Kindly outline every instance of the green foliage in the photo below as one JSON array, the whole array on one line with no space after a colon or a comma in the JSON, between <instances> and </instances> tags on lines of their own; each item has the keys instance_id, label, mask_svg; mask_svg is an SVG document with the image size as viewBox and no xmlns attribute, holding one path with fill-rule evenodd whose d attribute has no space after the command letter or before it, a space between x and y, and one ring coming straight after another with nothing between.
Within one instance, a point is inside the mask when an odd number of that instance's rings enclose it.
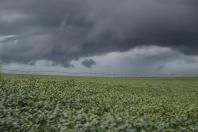
<instances>
[{"instance_id":1,"label":"green foliage","mask_svg":"<svg viewBox=\"0 0 198 132\"><path fill-rule=\"evenodd\" d=\"M72 131L90 132L94 131L98 132L111 131L115 132L118 131L138 131L154 131L158 132L165 131L198 131L198 78L66 78L56 77L58 78L42 77L32 78L7 77L7 79L0 82L0 131Z\"/></svg>"}]
</instances>

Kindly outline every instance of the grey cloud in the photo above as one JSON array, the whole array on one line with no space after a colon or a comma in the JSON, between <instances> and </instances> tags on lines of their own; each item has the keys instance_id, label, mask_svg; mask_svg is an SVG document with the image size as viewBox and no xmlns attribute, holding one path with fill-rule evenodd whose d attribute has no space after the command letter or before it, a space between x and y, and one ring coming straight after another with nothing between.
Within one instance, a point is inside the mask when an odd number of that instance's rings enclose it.
<instances>
[{"instance_id":1,"label":"grey cloud","mask_svg":"<svg viewBox=\"0 0 198 132\"><path fill-rule=\"evenodd\" d=\"M115 52L102 56L96 56L88 59L94 59L97 64L93 69L94 70L100 73L124 74L125 75L129 74L134 75L139 75L166 74L198 74L198 56L188 55L183 54L179 51L169 48L162 47L156 46L150 46L146 47L140 47L134 48L126 52Z\"/></svg>"},{"instance_id":2,"label":"grey cloud","mask_svg":"<svg viewBox=\"0 0 198 132\"><path fill-rule=\"evenodd\" d=\"M3 65L3 69L13 69L21 71L21 70L28 71L53 71L52 74L59 74L64 72L67 73L72 73L69 75L76 75L76 73L80 73L82 75L126 75L124 76L131 75L157 75L155 74L162 75L194 75L198 74L198 56L190 55L186 55L176 50L169 48L162 47L156 46L146 46L134 48L126 52L112 52L105 55L100 56L88 57L84 57L71 63L76 66L72 68L64 68L59 65L55 66L52 66L53 62L44 60L40 61L36 61L35 66L22 64L14 63ZM94 65L92 68L88 68L81 64L83 61L87 61L89 60L93 60L98 65Z\"/></svg>"},{"instance_id":3,"label":"grey cloud","mask_svg":"<svg viewBox=\"0 0 198 132\"><path fill-rule=\"evenodd\" d=\"M77 60L81 57L86 57L104 54L115 51L126 51L136 46L155 45L174 48L186 54L198 54L197 50L198 48L198 24L197 26L198 18L198 4L197 0L123 0L99 0L46 0L0 0L0 35L15 35L14 37L1 41L0 48L0 60L5 63L16 62L28 64L30 62L40 60L48 60L66 67L72 66L70 65L71 60Z\"/></svg>"},{"instance_id":4,"label":"grey cloud","mask_svg":"<svg viewBox=\"0 0 198 132\"><path fill-rule=\"evenodd\" d=\"M95 65L96 65L96 62L92 59L85 59L87 60L83 60L81 64L86 67L89 68L90 68Z\"/></svg>"}]
</instances>

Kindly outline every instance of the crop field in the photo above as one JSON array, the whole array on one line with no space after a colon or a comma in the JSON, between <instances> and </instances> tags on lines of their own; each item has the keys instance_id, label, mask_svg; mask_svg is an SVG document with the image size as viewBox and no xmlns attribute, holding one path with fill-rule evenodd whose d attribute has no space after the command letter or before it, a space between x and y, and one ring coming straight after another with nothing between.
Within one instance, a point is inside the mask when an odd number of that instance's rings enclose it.
<instances>
[{"instance_id":1,"label":"crop field","mask_svg":"<svg viewBox=\"0 0 198 132\"><path fill-rule=\"evenodd\" d=\"M142 132L147 131L170 132L181 131L186 132L191 131L198 132L198 78L194 77L184 78L180 77L176 78L125 78L79 77L31 76L6 75L0 82L0 131L3 132L10 131L8 132L17 131L21 132L30 131L35 132L39 131L44 132L61 132L79 131L86 132L104 132L109 131L116 132L120 131L127 132Z\"/></svg>"}]
</instances>

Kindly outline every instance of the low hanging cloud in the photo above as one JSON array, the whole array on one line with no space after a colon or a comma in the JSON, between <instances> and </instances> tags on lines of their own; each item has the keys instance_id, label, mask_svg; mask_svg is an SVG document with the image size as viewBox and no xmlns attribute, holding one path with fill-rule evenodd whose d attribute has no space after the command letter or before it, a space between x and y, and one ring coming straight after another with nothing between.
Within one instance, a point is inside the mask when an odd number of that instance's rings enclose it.
<instances>
[{"instance_id":1,"label":"low hanging cloud","mask_svg":"<svg viewBox=\"0 0 198 132\"><path fill-rule=\"evenodd\" d=\"M53 65L61 65L65 67L72 67L71 61L84 57L89 57L107 54L113 52L125 52L134 47L146 46L150 46L154 45L164 47L169 47L187 55L197 55L198 43L198 14L198 0L132 0L82 0L19 0L15 1L11 0L0 0L0 59L2 63L18 63L27 64L41 60L53 61Z\"/></svg>"},{"instance_id":2,"label":"low hanging cloud","mask_svg":"<svg viewBox=\"0 0 198 132\"><path fill-rule=\"evenodd\" d=\"M171 48L156 46L144 46L142 47L138 47L128 50L130 51L124 52L114 52L106 54L106 55L90 57L82 58L78 61L74 61L73 64L77 66L76 67L75 71L77 72L98 73L110 74L127 75L150 75L154 74L165 75L181 75L179 74L189 75L198 74L198 56L194 55L187 55L183 53L182 52ZM84 59L90 60L88 59L93 59L97 64L97 65L90 69L83 68L79 63L82 60L86 60Z\"/></svg>"},{"instance_id":3,"label":"low hanging cloud","mask_svg":"<svg viewBox=\"0 0 198 132\"><path fill-rule=\"evenodd\" d=\"M78 60L74 60L70 63L76 66L72 68L64 68L60 65L55 65L57 66L52 65L53 61L40 60L42 61L36 61L34 66L32 65L28 65L16 63L11 63L3 66L4 69L11 70L22 71L20 70L29 71L37 71L37 73L44 71L52 71L47 73L57 74L76 75L125 75L123 76L132 75L130 76L137 75L194 75L198 74L198 56L192 55L187 55L181 52L171 48L155 46L146 46L142 47L138 47L131 49L126 52L113 52L100 56L87 57L83 57ZM88 61L93 60L98 65L95 65L90 68L88 68L81 63L84 61Z\"/></svg>"},{"instance_id":4,"label":"low hanging cloud","mask_svg":"<svg viewBox=\"0 0 198 132\"><path fill-rule=\"evenodd\" d=\"M82 65L88 68L90 68L95 65L96 65L96 62L92 59L86 59L82 61Z\"/></svg>"}]
</instances>

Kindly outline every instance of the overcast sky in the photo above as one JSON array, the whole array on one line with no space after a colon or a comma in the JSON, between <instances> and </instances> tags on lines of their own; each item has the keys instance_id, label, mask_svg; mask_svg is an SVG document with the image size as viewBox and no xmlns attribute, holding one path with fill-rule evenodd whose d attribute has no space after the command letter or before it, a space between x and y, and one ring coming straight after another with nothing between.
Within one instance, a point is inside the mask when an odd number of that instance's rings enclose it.
<instances>
[{"instance_id":1,"label":"overcast sky","mask_svg":"<svg viewBox=\"0 0 198 132\"><path fill-rule=\"evenodd\" d=\"M72 72L81 72L115 74L198 74L198 0L0 0L0 64L6 69L29 70L67 71Z\"/></svg>"}]
</instances>

